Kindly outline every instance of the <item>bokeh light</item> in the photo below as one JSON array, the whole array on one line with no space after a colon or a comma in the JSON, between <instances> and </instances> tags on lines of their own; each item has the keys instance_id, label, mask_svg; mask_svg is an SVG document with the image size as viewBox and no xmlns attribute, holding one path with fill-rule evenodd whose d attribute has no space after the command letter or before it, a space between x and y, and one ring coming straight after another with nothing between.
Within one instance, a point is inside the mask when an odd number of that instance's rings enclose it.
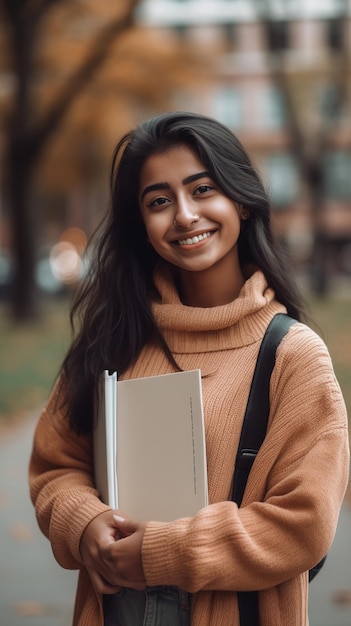
<instances>
[{"instance_id":1,"label":"bokeh light","mask_svg":"<svg viewBox=\"0 0 351 626\"><path fill-rule=\"evenodd\" d=\"M78 281L81 276L82 270L82 262L81 257L74 245L66 241L61 241L54 245L50 252L50 265L54 277L64 284L71 284Z\"/></svg>"}]
</instances>

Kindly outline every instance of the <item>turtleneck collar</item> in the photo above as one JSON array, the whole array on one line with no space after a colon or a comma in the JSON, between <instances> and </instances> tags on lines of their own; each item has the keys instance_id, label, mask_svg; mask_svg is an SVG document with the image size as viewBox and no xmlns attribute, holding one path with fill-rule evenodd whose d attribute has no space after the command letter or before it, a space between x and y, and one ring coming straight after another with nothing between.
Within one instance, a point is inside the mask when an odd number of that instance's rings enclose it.
<instances>
[{"instance_id":1,"label":"turtleneck collar","mask_svg":"<svg viewBox=\"0 0 351 626\"><path fill-rule=\"evenodd\" d=\"M171 351L175 353L184 353L225 350L251 344L262 338L263 333L274 314L278 312L286 312L285 307L276 301L274 292L268 285L264 275L261 271L257 270L247 279L241 290L239 295L234 301L221 306L205 308L187 306L182 303L170 272L168 268L162 267L155 274L155 284L160 295L160 300L153 302L153 310L156 321L162 332Z\"/></svg>"}]
</instances>

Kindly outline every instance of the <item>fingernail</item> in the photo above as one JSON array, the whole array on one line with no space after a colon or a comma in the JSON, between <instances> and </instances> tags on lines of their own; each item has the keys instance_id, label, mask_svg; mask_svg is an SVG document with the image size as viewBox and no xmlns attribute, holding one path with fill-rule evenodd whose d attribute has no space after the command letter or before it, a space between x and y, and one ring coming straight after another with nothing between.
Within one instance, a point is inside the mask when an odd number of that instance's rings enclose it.
<instances>
[{"instance_id":1,"label":"fingernail","mask_svg":"<svg viewBox=\"0 0 351 626\"><path fill-rule=\"evenodd\" d=\"M117 515L113 515L113 518L118 522L124 522L125 520L125 519Z\"/></svg>"}]
</instances>

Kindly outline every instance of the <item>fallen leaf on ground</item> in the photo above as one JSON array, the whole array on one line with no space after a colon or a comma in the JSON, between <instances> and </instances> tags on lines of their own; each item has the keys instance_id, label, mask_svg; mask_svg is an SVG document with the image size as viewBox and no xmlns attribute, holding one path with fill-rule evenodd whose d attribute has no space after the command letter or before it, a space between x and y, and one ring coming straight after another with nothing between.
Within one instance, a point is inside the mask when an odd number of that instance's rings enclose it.
<instances>
[{"instance_id":1,"label":"fallen leaf on ground","mask_svg":"<svg viewBox=\"0 0 351 626\"><path fill-rule=\"evenodd\" d=\"M10 531L11 536L17 541L21 542L25 542L30 541L33 535L33 532L31 528L28 524L22 523L12 524Z\"/></svg>"},{"instance_id":2,"label":"fallen leaf on ground","mask_svg":"<svg viewBox=\"0 0 351 626\"><path fill-rule=\"evenodd\" d=\"M40 602L34 601L29 601L25 602L20 602L15 604L14 607L15 613L23 617L28 616L41 616L49 613L48 608Z\"/></svg>"},{"instance_id":3,"label":"fallen leaf on ground","mask_svg":"<svg viewBox=\"0 0 351 626\"><path fill-rule=\"evenodd\" d=\"M346 606L351 606L351 588L349 589L339 590L334 593L332 597L332 599L333 603Z\"/></svg>"}]
</instances>

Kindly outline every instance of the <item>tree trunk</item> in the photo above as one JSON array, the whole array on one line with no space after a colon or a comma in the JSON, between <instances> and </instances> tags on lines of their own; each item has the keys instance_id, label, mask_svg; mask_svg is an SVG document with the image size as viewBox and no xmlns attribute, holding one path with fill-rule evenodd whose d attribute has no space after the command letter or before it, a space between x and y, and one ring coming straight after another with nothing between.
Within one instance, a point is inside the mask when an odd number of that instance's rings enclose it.
<instances>
[{"instance_id":1,"label":"tree trunk","mask_svg":"<svg viewBox=\"0 0 351 626\"><path fill-rule=\"evenodd\" d=\"M32 196L31 183L32 172L30 162L30 155L23 145L16 143L10 147L9 154L8 192L11 203L12 262L13 266L10 294L11 314L16 321L23 321L36 319L38 313L37 290L35 283L35 218L31 200Z\"/></svg>"},{"instance_id":2,"label":"tree trunk","mask_svg":"<svg viewBox=\"0 0 351 626\"><path fill-rule=\"evenodd\" d=\"M17 81L13 105L8 122L7 148L5 162L6 173L4 182L5 194L10 220L12 268L10 291L10 305L13 318L17 320L32 320L37 314L36 295L34 284L34 256L35 252L33 214L31 203L31 188L35 157L31 152L29 139L31 122L33 115L33 105L30 85L32 76L34 51L36 46L37 20L31 19L16 7L7 8L12 32L11 40L13 67Z\"/></svg>"}]
</instances>

